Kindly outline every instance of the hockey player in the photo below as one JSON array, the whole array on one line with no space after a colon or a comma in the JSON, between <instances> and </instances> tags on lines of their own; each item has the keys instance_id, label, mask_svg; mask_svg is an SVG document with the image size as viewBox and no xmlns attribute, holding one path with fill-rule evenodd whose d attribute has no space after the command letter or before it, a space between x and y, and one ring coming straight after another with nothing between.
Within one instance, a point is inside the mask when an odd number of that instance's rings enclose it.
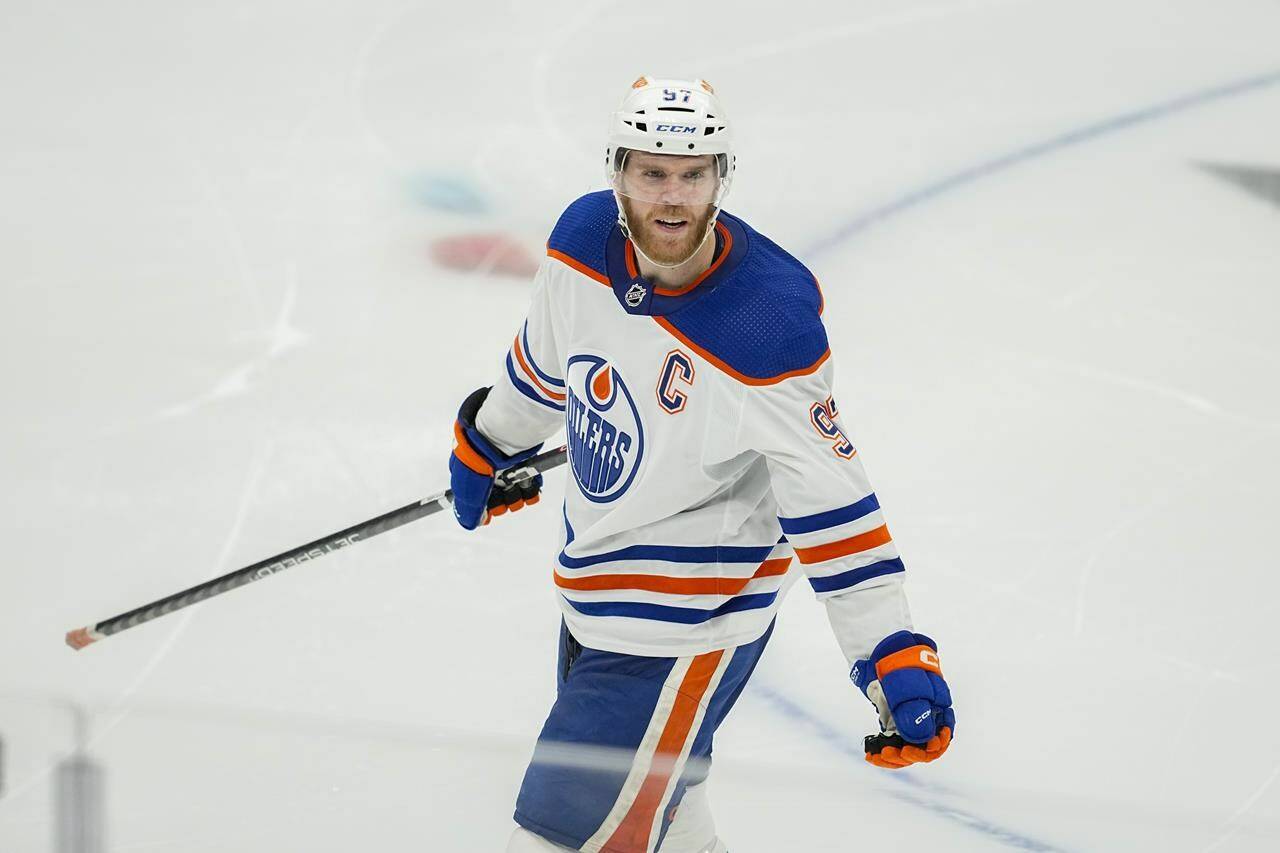
<instances>
[{"instance_id":1,"label":"hockey player","mask_svg":"<svg viewBox=\"0 0 1280 853\"><path fill-rule=\"evenodd\" d=\"M520 464L560 427L566 428L569 475L553 577L562 614L557 694L519 793L509 851L582 850L621 853L707 853L726 850L712 823L705 786L714 733L742 691L768 640L779 603L797 564L825 606L854 681L879 713L881 734L867 739L867 761L890 769L933 760L947 751L955 720L933 640L913 632L902 587L904 568L832 394L833 366L821 317L823 300L815 278L799 261L721 207L734 177L732 126L707 82L641 77L611 118L606 164L609 190L584 196L568 206L550 236L525 323L516 333L497 383L472 393L459 408L450 467L457 520L469 530L537 500L540 478L518 488L493 490L495 472ZM561 760L566 749L592 750L601 762Z\"/></svg>"}]
</instances>

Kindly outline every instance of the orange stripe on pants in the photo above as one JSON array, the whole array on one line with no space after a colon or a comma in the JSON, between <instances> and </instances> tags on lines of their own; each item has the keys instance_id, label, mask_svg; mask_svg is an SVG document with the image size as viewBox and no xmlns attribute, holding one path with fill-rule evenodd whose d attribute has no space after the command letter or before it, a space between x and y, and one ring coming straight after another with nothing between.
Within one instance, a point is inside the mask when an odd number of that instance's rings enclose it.
<instances>
[{"instance_id":1,"label":"orange stripe on pants","mask_svg":"<svg viewBox=\"0 0 1280 853\"><path fill-rule=\"evenodd\" d=\"M669 779L683 751L701 702L726 650L718 650L697 657L693 660L678 690L678 695L656 749L651 767L630 809L602 849L608 853L646 853L656 814L667 788Z\"/></svg>"}]
</instances>

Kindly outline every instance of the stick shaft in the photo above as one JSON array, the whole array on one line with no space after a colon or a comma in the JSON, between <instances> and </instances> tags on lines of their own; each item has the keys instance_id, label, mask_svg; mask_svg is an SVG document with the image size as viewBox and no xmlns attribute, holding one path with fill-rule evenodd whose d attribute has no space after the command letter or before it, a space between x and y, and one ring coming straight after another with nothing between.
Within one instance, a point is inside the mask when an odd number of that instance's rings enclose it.
<instances>
[{"instance_id":1,"label":"stick shaft","mask_svg":"<svg viewBox=\"0 0 1280 853\"><path fill-rule=\"evenodd\" d=\"M93 642L270 576L438 512L452 505L452 490L446 490L318 539L97 623L68 633L67 644L78 649ZM508 486L565 463L565 448L561 447L536 455L523 465L500 473L499 482Z\"/></svg>"}]
</instances>

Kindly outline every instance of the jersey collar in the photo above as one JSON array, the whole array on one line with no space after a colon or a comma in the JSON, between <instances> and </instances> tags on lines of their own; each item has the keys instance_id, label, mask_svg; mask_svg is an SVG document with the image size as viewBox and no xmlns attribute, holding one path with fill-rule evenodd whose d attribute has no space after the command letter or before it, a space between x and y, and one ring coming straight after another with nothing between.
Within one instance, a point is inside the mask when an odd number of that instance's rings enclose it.
<instances>
[{"instance_id":1,"label":"jersey collar","mask_svg":"<svg viewBox=\"0 0 1280 853\"><path fill-rule=\"evenodd\" d=\"M609 236L606 248L606 271L615 296L624 310L631 314L650 315L666 315L678 310L710 293L723 283L745 254L747 245L746 235L737 219L722 212L716 221L715 230L716 247L711 265L691 283L680 289L671 289L655 285L640 275L635 259L635 250L630 240L625 237L620 227L615 225Z\"/></svg>"}]
</instances>

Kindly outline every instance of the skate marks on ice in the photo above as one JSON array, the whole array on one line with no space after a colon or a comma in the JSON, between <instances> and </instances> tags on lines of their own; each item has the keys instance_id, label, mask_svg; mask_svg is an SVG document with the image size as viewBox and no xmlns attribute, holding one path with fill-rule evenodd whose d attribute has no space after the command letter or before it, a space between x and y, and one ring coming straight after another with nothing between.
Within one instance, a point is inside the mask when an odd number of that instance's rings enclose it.
<instances>
[{"instance_id":1,"label":"skate marks on ice","mask_svg":"<svg viewBox=\"0 0 1280 853\"><path fill-rule=\"evenodd\" d=\"M1243 828L1242 820L1245 816L1264 796L1280 776L1280 765L1277 765L1266 779L1236 810L1224 823L1222 827L1223 831L1221 835L1204 849L1203 853L1210 853L1221 848L1225 844L1236 836Z\"/></svg>"},{"instance_id":2,"label":"skate marks on ice","mask_svg":"<svg viewBox=\"0 0 1280 853\"><path fill-rule=\"evenodd\" d=\"M134 698L176 646L198 610L193 607L171 621L169 632L148 659L113 699L100 705L71 700L51 694L47 697L10 694L0 694L0 698L23 701L32 701L51 706L64 706L93 711L93 718L106 717L103 721L92 726L81 747L89 751L106 738L108 734L135 711ZM250 461L243 488L230 527L211 570L213 576L227 572L227 565L248 519L250 510L274 451L275 439L267 438L257 449ZM7 799L15 800L52 774L56 761L49 764L18 782L5 792Z\"/></svg>"},{"instance_id":3,"label":"skate marks on ice","mask_svg":"<svg viewBox=\"0 0 1280 853\"><path fill-rule=\"evenodd\" d=\"M208 390L182 401L167 406L155 414L151 420L172 419L188 415L204 406L246 393L252 388L255 380L269 369L273 361L285 353L306 343L307 336L293 325L292 321L297 295L297 264L290 264L288 280L279 311L270 328L265 331L266 345L260 354L230 370Z\"/></svg>"},{"instance_id":4,"label":"skate marks on ice","mask_svg":"<svg viewBox=\"0 0 1280 853\"><path fill-rule=\"evenodd\" d=\"M700 74L713 73L725 68L772 58L788 52L807 51L834 42L880 34L899 28L936 22L974 12L983 11L990 8L1024 3L1027 0L973 0L967 3L950 3L938 6L900 11L836 26L822 26L787 39L773 39L750 45L723 56L707 59L700 57L688 59L681 67L697 67Z\"/></svg>"}]
</instances>

